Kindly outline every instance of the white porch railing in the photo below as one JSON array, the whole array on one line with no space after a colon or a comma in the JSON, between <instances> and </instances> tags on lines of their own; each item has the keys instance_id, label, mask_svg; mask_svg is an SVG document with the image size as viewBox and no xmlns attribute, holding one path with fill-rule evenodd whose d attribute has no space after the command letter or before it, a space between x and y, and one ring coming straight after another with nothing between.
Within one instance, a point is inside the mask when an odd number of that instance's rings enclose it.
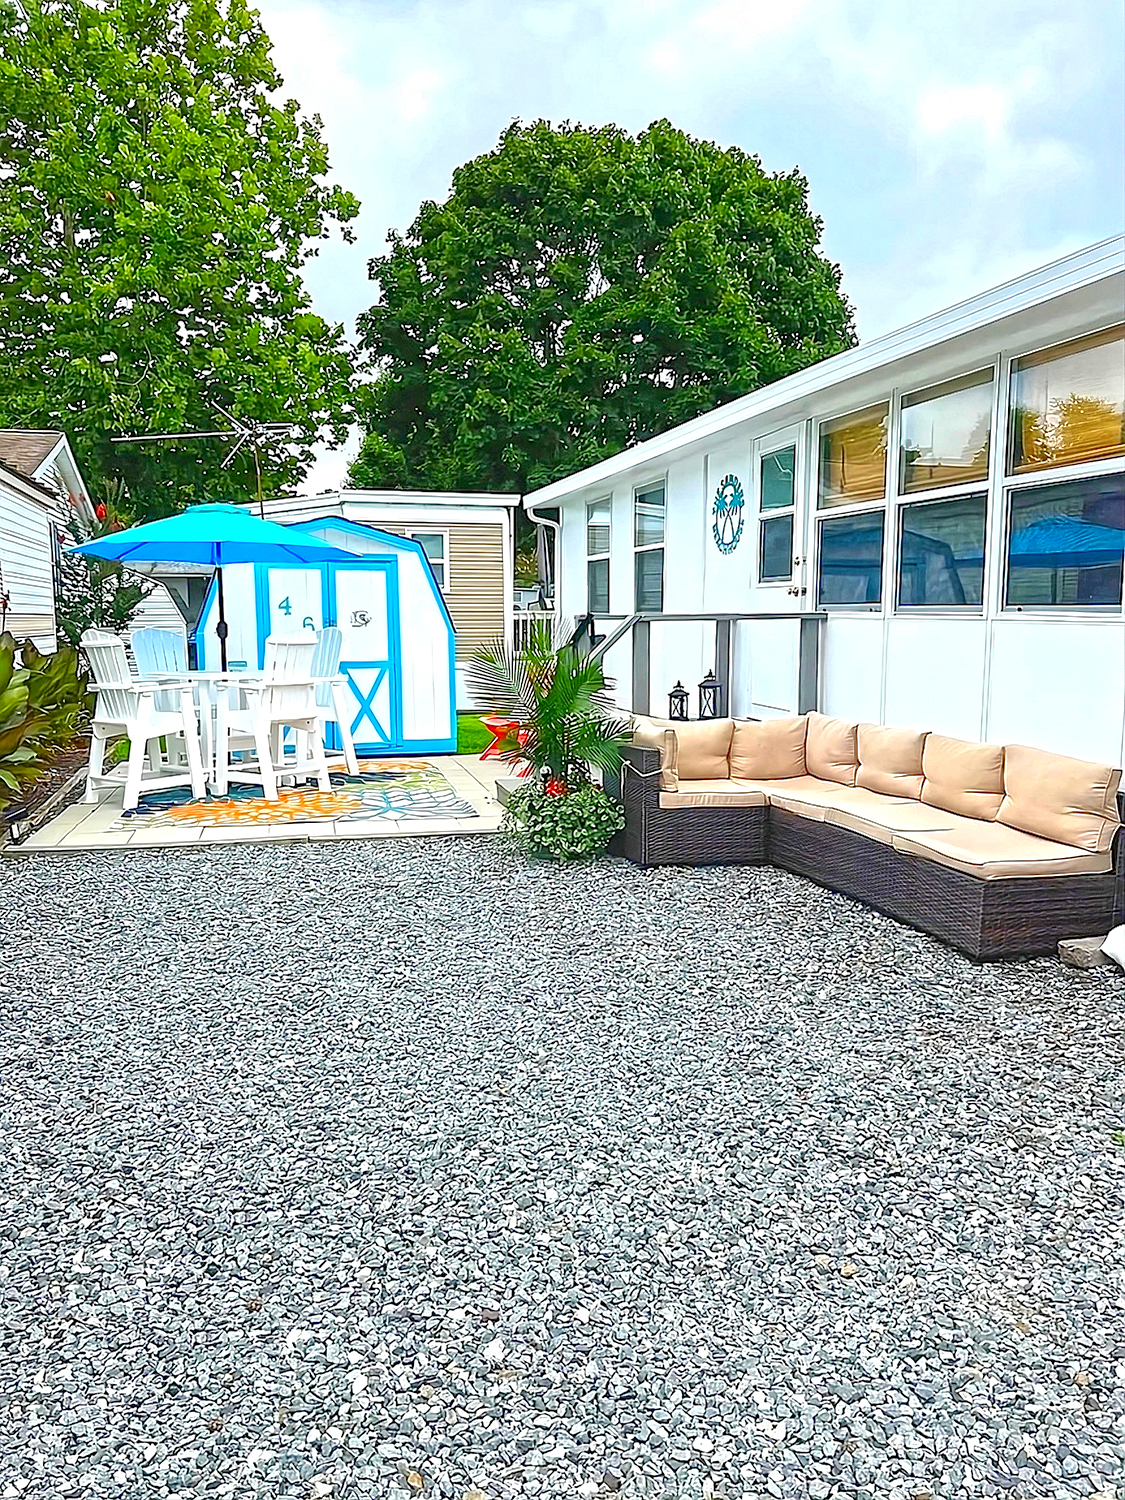
<instances>
[{"instance_id":1,"label":"white porch railing","mask_svg":"<svg viewBox=\"0 0 1125 1500\"><path fill-rule=\"evenodd\" d=\"M517 651L525 649L529 642L532 632L541 622L549 628L553 627L555 616L553 612L538 610L525 610L513 612L513 649Z\"/></svg>"}]
</instances>

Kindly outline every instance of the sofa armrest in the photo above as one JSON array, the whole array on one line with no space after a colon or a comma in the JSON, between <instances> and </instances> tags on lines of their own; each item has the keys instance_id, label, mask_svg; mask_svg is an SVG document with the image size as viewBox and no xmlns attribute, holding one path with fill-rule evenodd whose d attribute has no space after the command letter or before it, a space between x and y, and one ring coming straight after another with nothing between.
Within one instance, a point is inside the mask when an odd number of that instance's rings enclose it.
<instances>
[{"instance_id":1,"label":"sofa armrest","mask_svg":"<svg viewBox=\"0 0 1125 1500\"><path fill-rule=\"evenodd\" d=\"M1119 816L1123 826L1118 829L1113 846L1115 882L1113 921L1115 925L1125 924L1125 791L1118 793L1117 799Z\"/></svg>"},{"instance_id":2,"label":"sofa armrest","mask_svg":"<svg viewBox=\"0 0 1125 1500\"><path fill-rule=\"evenodd\" d=\"M637 746L626 746L623 751L620 770L617 776L617 784L614 788L607 783L606 789L627 807L659 807L661 752L655 749Z\"/></svg>"}]
</instances>

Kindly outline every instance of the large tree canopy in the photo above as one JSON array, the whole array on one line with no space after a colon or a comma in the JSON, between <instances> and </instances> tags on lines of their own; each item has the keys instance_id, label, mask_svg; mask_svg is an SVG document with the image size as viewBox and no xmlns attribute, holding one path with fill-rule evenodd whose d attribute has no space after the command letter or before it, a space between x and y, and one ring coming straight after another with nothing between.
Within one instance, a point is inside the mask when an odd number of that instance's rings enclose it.
<instances>
[{"instance_id":1,"label":"large tree canopy","mask_svg":"<svg viewBox=\"0 0 1125 1500\"><path fill-rule=\"evenodd\" d=\"M391 235L389 253L369 262L380 298L358 321L370 383L359 393L365 443L350 472L355 485L523 489L536 487L848 347L855 341L851 310L840 292L840 271L818 252L822 222L809 212L806 180L796 171L770 175L755 156L696 140L661 120L635 137L618 128L513 124L495 149L458 169L445 203L425 202L406 236Z\"/></svg>"},{"instance_id":2,"label":"large tree canopy","mask_svg":"<svg viewBox=\"0 0 1125 1500\"><path fill-rule=\"evenodd\" d=\"M213 402L241 415L294 420L299 430L292 450L269 468L272 483L299 480L322 429L342 439L348 418L352 359L342 331L312 313L299 270L334 223L345 227L358 211L356 198L327 182L328 162L319 120L301 118L295 101L279 104L271 97L281 86L257 13L239 0L72 0L0 0L0 426L58 427L69 433L92 479L124 477L138 515L163 514L192 499L247 496L253 489L253 458L248 455L219 476L224 444L111 446L113 433L222 427Z\"/></svg>"}]
</instances>

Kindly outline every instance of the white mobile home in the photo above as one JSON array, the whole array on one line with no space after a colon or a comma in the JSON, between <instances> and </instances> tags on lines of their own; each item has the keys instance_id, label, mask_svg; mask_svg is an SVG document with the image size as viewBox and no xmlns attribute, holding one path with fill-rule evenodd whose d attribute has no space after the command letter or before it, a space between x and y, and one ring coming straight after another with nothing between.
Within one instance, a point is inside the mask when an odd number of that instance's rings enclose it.
<instances>
[{"instance_id":1,"label":"white mobile home","mask_svg":"<svg viewBox=\"0 0 1125 1500\"><path fill-rule=\"evenodd\" d=\"M691 689L713 668L734 715L762 718L813 708L848 718L917 727L975 740L1016 741L1119 765L1125 755L1125 617L1121 584L1125 546L1125 240L1108 241L793 375L526 497L530 512L557 529L556 605L565 616L593 615L621 706L661 715L678 680Z\"/></svg>"}]
</instances>

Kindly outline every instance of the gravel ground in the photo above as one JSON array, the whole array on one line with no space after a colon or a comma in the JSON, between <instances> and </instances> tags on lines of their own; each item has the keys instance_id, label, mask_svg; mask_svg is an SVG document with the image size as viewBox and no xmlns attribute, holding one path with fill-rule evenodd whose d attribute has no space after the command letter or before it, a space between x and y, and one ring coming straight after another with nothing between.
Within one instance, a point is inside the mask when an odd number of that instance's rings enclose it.
<instances>
[{"instance_id":1,"label":"gravel ground","mask_svg":"<svg viewBox=\"0 0 1125 1500\"><path fill-rule=\"evenodd\" d=\"M0 1497L456 1497L798 1497L1125 1496L1125 981L1118 970L1070 972L1050 961L986 967L776 870L640 872L618 863L565 872L517 863L496 841L468 838L21 859L0 866L3 1181L0 1185Z\"/></svg>"}]
</instances>

